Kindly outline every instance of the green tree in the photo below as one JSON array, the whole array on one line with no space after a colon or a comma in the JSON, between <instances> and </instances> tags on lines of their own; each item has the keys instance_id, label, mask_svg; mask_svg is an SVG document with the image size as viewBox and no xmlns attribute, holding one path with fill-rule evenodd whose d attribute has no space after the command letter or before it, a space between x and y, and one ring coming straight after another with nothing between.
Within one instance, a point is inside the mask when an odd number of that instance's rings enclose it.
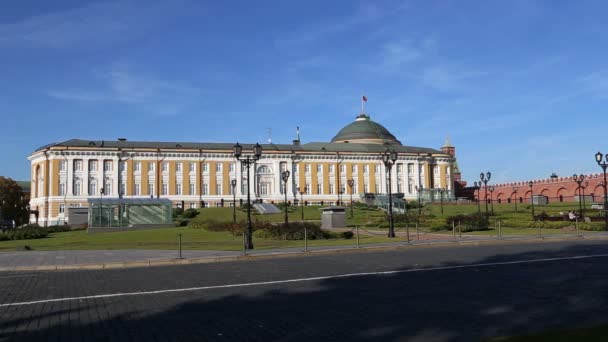
<instances>
[{"instance_id":1,"label":"green tree","mask_svg":"<svg viewBox=\"0 0 608 342\"><path fill-rule=\"evenodd\" d=\"M0 218L7 220L14 220L18 226L27 222L28 214L26 206L27 204L22 188L13 179L0 176Z\"/></svg>"}]
</instances>

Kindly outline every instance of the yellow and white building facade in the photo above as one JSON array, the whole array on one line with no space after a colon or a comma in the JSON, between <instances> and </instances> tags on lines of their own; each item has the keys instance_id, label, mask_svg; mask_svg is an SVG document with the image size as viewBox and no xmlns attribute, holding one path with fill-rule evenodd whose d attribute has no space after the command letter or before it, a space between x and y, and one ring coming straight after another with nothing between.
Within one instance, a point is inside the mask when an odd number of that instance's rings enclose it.
<instances>
[{"instance_id":1,"label":"yellow and white building facade","mask_svg":"<svg viewBox=\"0 0 608 342\"><path fill-rule=\"evenodd\" d=\"M440 150L402 145L386 128L375 122L367 114L360 114L355 121L346 126L329 142L300 143L299 137L290 144L262 144L262 156L251 168L248 183L247 168L234 158L233 143L142 142L121 139L112 141L73 139L40 147L28 157L31 163L31 196L30 209L38 211L39 225L50 225L64 222L68 207L86 207L89 198L167 198L177 207L190 208L230 206L246 201L248 186L253 200L269 203L277 203L285 201L285 191L290 202L302 199L308 204L330 205L349 202L351 194L356 201L366 194L384 194L388 192L386 170L379 154L395 150L399 156L391 170L392 192L402 194L405 200L418 200L420 189L445 189L445 200L454 199L455 149L448 142ZM244 155L253 154L253 144L242 144ZM286 185L281 178L281 172L290 170L290 177ZM352 188L347 185L350 179L354 180ZM231 185L231 180L236 180L235 189Z\"/></svg>"}]
</instances>

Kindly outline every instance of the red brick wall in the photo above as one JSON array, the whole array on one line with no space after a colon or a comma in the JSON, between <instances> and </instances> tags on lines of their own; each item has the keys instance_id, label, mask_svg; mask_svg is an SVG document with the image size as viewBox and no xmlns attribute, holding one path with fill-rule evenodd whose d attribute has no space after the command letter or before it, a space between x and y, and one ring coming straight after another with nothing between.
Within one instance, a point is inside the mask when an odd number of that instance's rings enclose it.
<instances>
[{"instance_id":1,"label":"red brick wall","mask_svg":"<svg viewBox=\"0 0 608 342\"><path fill-rule=\"evenodd\" d=\"M558 177L560 178L550 179L533 180L534 184L532 185L534 195L543 195L549 197L549 202L567 202L574 201L579 194L578 189L578 185L573 179L573 177ZM522 182L516 182L497 184L488 184L494 185L495 189L494 193L487 192L488 200L492 199L496 203L508 203L510 197L512 202L516 197L519 203L521 198L521 202L529 202L530 196L530 187L527 180ZM586 175L582 185L588 184L584 190L584 195L588 196L593 195L593 202L603 202L604 190L603 185L603 174L593 174L591 175ZM479 192L479 199L483 201L485 198L485 189L482 187ZM518 187L517 193L513 194L513 187ZM478 192L475 192L475 198L478 199Z\"/></svg>"}]
</instances>

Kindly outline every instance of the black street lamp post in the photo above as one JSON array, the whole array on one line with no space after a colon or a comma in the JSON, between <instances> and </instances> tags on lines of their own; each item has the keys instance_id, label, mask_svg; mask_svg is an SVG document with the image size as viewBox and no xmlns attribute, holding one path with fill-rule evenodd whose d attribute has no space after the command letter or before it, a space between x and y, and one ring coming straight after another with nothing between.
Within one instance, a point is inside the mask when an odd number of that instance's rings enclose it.
<instances>
[{"instance_id":1,"label":"black street lamp post","mask_svg":"<svg viewBox=\"0 0 608 342\"><path fill-rule=\"evenodd\" d=\"M388 176L388 188L389 206L388 210L389 214L389 228L388 237L391 238L397 236L395 235L394 226L392 208L392 200L391 179L392 181L391 172L392 167L397 160L398 156L394 150L389 152L388 150L381 154L381 157L386 169Z\"/></svg>"},{"instance_id":2,"label":"black street lamp post","mask_svg":"<svg viewBox=\"0 0 608 342\"><path fill-rule=\"evenodd\" d=\"M250 166L260 159L262 152L262 146L257 143L253 146L253 155L248 155L244 157L242 154L243 147L237 142L234 146L234 155L237 160L241 162L241 164L246 166L247 170L247 229L245 235L245 249L254 249L252 238L253 228L252 229L251 214L250 189Z\"/></svg>"},{"instance_id":3,"label":"black street lamp post","mask_svg":"<svg viewBox=\"0 0 608 342\"><path fill-rule=\"evenodd\" d=\"M440 202L441 214L445 213L444 212L443 207L443 203L444 193L448 190L444 188L441 188L438 190L440 194Z\"/></svg>"},{"instance_id":4,"label":"black street lamp post","mask_svg":"<svg viewBox=\"0 0 608 342\"><path fill-rule=\"evenodd\" d=\"M102 227L103 208L103 203L104 187L101 187L100 190L100 201L99 216L99 220L98 225L99 223L99 227Z\"/></svg>"},{"instance_id":5,"label":"black street lamp post","mask_svg":"<svg viewBox=\"0 0 608 342\"><path fill-rule=\"evenodd\" d=\"M608 158L608 154L605 155L604 161L602 161L602 152L597 152L595 156L598 164L603 170L603 176L604 180L603 184L604 190L604 203L603 207L605 219L605 230L608 230L608 187L607 178Z\"/></svg>"},{"instance_id":6,"label":"black street lamp post","mask_svg":"<svg viewBox=\"0 0 608 342\"><path fill-rule=\"evenodd\" d=\"M304 221L304 204L305 204L303 199L303 195L305 192L306 191L303 190L299 191L300 196L301 214L301 221Z\"/></svg>"},{"instance_id":7,"label":"black street lamp post","mask_svg":"<svg viewBox=\"0 0 608 342\"><path fill-rule=\"evenodd\" d=\"M529 181L528 184L528 185L530 188L530 199L532 214L532 215L533 220L535 216L534 213L534 208L533 191L533 181Z\"/></svg>"},{"instance_id":8,"label":"black street lamp post","mask_svg":"<svg viewBox=\"0 0 608 342\"><path fill-rule=\"evenodd\" d=\"M481 187L481 183L483 183L485 188L485 205L486 215L488 215L488 202L487 197L488 187L487 183L488 183L491 177L491 173L489 172L488 171L485 175L482 171L482 173L480 173L480 181L481 179L480 185Z\"/></svg>"},{"instance_id":9,"label":"black street lamp post","mask_svg":"<svg viewBox=\"0 0 608 342\"><path fill-rule=\"evenodd\" d=\"M578 187L577 189L579 193L579 215L582 219L583 215L583 199L581 195L582 185L584 181L585 177L582 173L581 175L574 174L573 176L573 180L577 183Z\"/></svg>"},{"instance_id":10,"label":"black street lamp post","mask_svg":"<svg viewBox=\"0 0 608 342\"><path fill-rule=\"evenodd\" d=\"M480 201L480 194L481 182L474 181L474 190L477 191L477 198L478 210L478 214L482 213L481 212Z\"/></svg>"},{"instance_id":11,"label":"black street lamp post","mask_svg":"<svg viewBox=\"0 0 608 342\"><path fill-rule=\"evenodd\" d=\"M423 185L419 186L421 187L415 186L415 190L417 191L418 197L418 214L419 218L421 214L422 201L422 197Z\"/></svg>"},{"instance_id":12,"label":"black street lamp post","mask_svg":"<svg viewBox=\"0 0 608 342\"><path fill-rule=\"evenodd\" d=\"M514 195L515 208L515 212L517 212L517 196L516 196L518 191L518 187L515 186L513 187L512 188L513 191L512 196L514 193L515 197Z\"/></svg>"},{"instance_id":13,"label":"black street lamp post","mask_svg":"<svg viewBox=\"0 0 608 342\"><path fill-rule=\"evenodd\" d=\"M352 218L354 217L353 206L353 195L354 179L349 179L347 182L347 183L350 188L350 217Z\"/></svg>"},{"instance_id":14,"label":"black street lamp post","mask_svg":"<svg viewBox=\"0 0 608 342\"><path fill-rule=\"evenodd\" d=\"M493 206L494 199L493 198L493 192L495 191L495 187L496 186L492 185L490 187L489 185L488 191L490 191L490 196L491 210L491 214L494 215Z\"/></svg>"},{"instance_id":15,"label":"black street lamp post","mask_svg":"<svg viewBox=\"0 0 608 342\"><path fill-rule=\"evenodd\" d=\"M287 228L288 224L288 210L287 191L287 183L290 176L290 171L286 170L281 173L281 178L284 183L284 192L285 198L284 202L285 212L284 217L285 225Z\"/></svg>"},{"instance_id":16,"label":"black street lamp post","mask_svg":"<svg viewBox=\"0 0 608 342\"><path fill-rule=\"evenodd\" d=\"M233 224L236 224L236 193L235 188L236 190L237 181L236 179L232 179L230 184L231 184L232 191L233 197Z\"/></svg>"}]
</instances>

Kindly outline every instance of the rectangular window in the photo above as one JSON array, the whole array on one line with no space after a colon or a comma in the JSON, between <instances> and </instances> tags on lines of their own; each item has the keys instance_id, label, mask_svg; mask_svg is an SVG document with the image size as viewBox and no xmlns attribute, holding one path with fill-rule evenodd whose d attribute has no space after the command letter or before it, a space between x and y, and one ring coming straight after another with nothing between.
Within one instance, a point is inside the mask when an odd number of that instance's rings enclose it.
<instances>
[{"instance_id":1,"label":"rectangular window","mask_svg":"<svg viewBox=\"0 0 608 342\"><path fill-rule=\"evenodd\" d=\"M65 204L60 204L59 207L59 214L64 214L65 212Z\"/></svg>"},{"instance_id":2,"label":"rectangular window","mask_svg":"<svg viewBox=\"0 0 608 342\"><path fill-rule=\"evenodd\" d=\"M119 192L121 196L124 196L126 193L126 184L122 182L120 183L119 184Z\"/></svg>"},{"instance_id":3,"label":"rectangular window","mask_svg":"<svg viewBox=\"0 0 608 342\"><path fill-rule=\"evenodd\" d=\"M74 195L76 196L80 196L81 194L81 185L80 181L76 181L75 183L74 181Z\"/></svg>"},{"instance_id":4,"label":"rectangular window","mask_svg":"<svg viewBox=\"0 0 608 342\"><path fill-rule=\"evenodd\" d=\"M329 173L333 173L334 171L334 165L332 164L333 165L329 165Z\"/></svg>"},{"instance_id":5,"label":"rectangular window","mask_svg":"<svg viewBox=\"0 0 608 342\"><path fill-rule=\"evenodd\" d=\"M229 166L229 172L231 173L235 172L235 165L234 163L230 163Z\"/></svg>"},{"instance_id":6,"label":"rectangular window","mask_svg":"<svg viewBox=\"0 0 608 342\"><path fill-rule=\"evenodd\" d=\"M112 162L113 161L108 160L104 161L104 171L112 171Z\"/></svg>"},{"instance_id":7,"label":"rectangular window","mask_svg":"<svg viewBox=\"0 0 608 342\"><path fill-rule=\"evenodd\" d=\"M180 183L176 183L176 195L182 195L182 184Z\"/></svg>"},{"instance_id":8,"label":"rectangular window","mask_svg":"<svg viewBox=\"0 0 608 342\"><path fill-rule=\"evenodd\" d=\"M60 160L59 165L60 172L61 171L66 171L66 161L64 160Z\"/></svg>"},{"instance_id":9,"label":"rectangular window","mask_svg":"<svg viewBox=\"0 0 608 342\"><path fill-rule=\"evenodd\" d=\"M439 167L438 165L434 165L433 168L433 172L435 176L438 176L439 174Z\"/></svg>"},{"instance_id":10,"label":"rectangular window","mask_svg":"<svg viewBox=\"0 0 608 342\"><path fill-rule=\"evenodd\" d=\"M357 165L353 164L351 167L351 172L352 174L356 174L357 172Z\"/></svg>"},{"instance_id":11,"label":"rectangular window","mask_svg":"<svg viewBox=\"0 0 608 342\"><path fill-rule=\"evenodd\" d=\"M154 196L153 195L155 194L154 187L154 183L150 183L152 182L148 183L148 195Z\"/></svg>"},{"instance_id":12,"label":"rectangular window","mask_svg":"<svg viewBox=\"0 0 608 342\"><path fill-rule=\"evenodd\" d=\"M97 160L90 160L89 163L89 171L97 171Z\"/></svg>"},{"instance_id":13,"label":"rectangular window","mask_svg":"<svg viewBox=\"0 0 608 342\"><path fill-rule=\"evenodd\" d=\"M208 172L209 170L209 164L205 163L203 165L203 172Z\"/></svg>"},{"instance_id":14,"label":"rectangular window","mask_svg":"<svg viewBox=\"0 0 608 342\"><path fill-rule=\"evenodd\" d=\"M121 172L126 170L126 162L122 161L120 161L119 164L119 171Z\"/></svg>"},{"instance_id":15,"label":"rectangular window","mask_svg":"<svg viewBox=\"0 0 608 342\"><path fill-rule=\"evenodd\" d=\"M135 183L134 186L134 195L137 196L141 195L141 185L139 183Z\"/></svg>"},{"instance_id":16,"label":"rectangular window","mask_svg":"<svg viewBox=\"0 0 608 342\"><path fill-rule=\"evenodd\" d=\"M203 184L202 193L203 195L207 195L209 192L209 184L205 183Z\"/></svg>"},{"instance_id":17,"label":"rectangular window","mask_svg":"<svg viewBox=\"0 0 608 342\"><path fill-rule=\"evenodd\" d=\"M346 165L342 164L340 166L340 172L342 173L346 172Z\"/></svg>"},{"instance_id":18,"label":"rectangular window","mask_svg":"<svg viewBox=\"0 0 608 342\"><path fill-rule=\"evenodd\" d=\"M334 188L335 190L334 185L333 183L329 183L329 194L333 194L335 193Z\"/></svg>"},{"instance_id":19,"label":"rectangular window","mask_svg":"<svg viewBox=\"0 0 608 342\"><path fill-rule=\"evenodd\" d=\"M280 194L283 194L281 195L285 194L285 182L281 181L279 184L280 192Z\"/></svg>"},{"instance_id":20,"label":"rectangular window","mask_svg":"<svg viewBox=\"0 0 608 342\"><path fill-rule=\"evenodd\" d=\"M195 172L196 170L196 163L191 162L190 164L189 162L189 172Z\"/></svg>"},{"instance_id":21,"label":"rectangular window","mask_svg":"<svg viewBox=\"0 0 608 342\"><path fill-rule=\"evenodd\" d=\"M93 196L97 195L97 185L96 181L90 180L89 183L88 195Z\"/></svg>"},{"instance_id":22,"label":"rectangular window","mask_svg":"<svg viewBox=\"0 0 608 342\"><path fill-rule=\"evenodd\" d=\"M162 195L167 195L168 193L168 184L164 183L163 185L162 183Z\"/></svg>"},{"instance_id":23,"label":"rectangular window","mask_svg":"<svg viewBox=\"0 0 608 342\"><path fill-rule=\"evenodd\" d=\"M311 192L311 188L310 184L306 183L308 184L305 184L304 192L307 194L310 194Z\"/></svg>"},{"instance_id":24,"label":"rectangular window","mask_svg":"<svg viewBox=\"0 0 608 342\"><path fill-rule=\"evenodd\" d=\"M398 165L397 163L397 173L403 173L403 164L399 163Z\"/></svg>"},{"instance_id":25,"label":"rectangular window","mask_svg":"<svg viewBox=\"0 0 608 342\"><path fill-rule=\"evenodd\" d=\"M176 163L176 172L182 172L182 163L180 162L178 163Z\"/></svg>"},{"instance_id":26,"label":"rectangular window","mask_svg":"<svg viewBox=\"0 0 608 342\"><path fill-rule=\"evenodd\" d=\"M374 189L377 194L381 193L380 188L380 184L376 183L375 185L375 189Z\"/></svg>"},{"instance_id":27,"label":"rectangular window","mask_svg":"<svg viewBox=\"0 0 608 342\"><path fill-rule=\"evenodd\" d=\"M134 165L134 171L136 172L140 172L141 170L141 162L137 161L139 162L135 162Z\"/></svg>"},{"instance_id":28,"label":"rectangular window","mask_svg":"<svg viewBox=\"0 0 608 342\"><path fill-rule=\"evenodd\" d=\"M109 181L106 181L104 188L104 195L112 195L113 192L112 187L112 182L108 180Z\"/></svg>"},{"instance_id":29,"label":"rectangular window","mask_svg":"<svg viewBox=\"0 0 608 342\"><path fill-rule=\"evenodd\" d=\"M280 168L281 172L286 171L287 169L287 163L285 162L281 162L280 164Z\"/></svg>"},{"instance_id":30,"label":"rectangular window","mask_svg":"<svg viewBox=\"0 0 608 342\"><path fill-rule=\"evenodd\" d=\"M155 169L155 164L154 162L150 162L148 165L148 172L153 172Z\"/></svg>"},{"instance_id":31,"label":"rectangular window","mask_svg":"<svg viewBox=\"0 0 608 342\"><path fill-rule=\"evenodd\" d=\"M376 174L380 173L380 166L381 165L377 164L375 166L374 164L374 169Z\"/></svg>"},{"instance_id":32,"label":"rectangular window","mask_svg":"<svg viewBox=\"0 0 608 342\"><path fill-rule=\"evenodd\" d=\"M82 160L81 160L77 159L79 160L74 160L74 171L82 171Z\"/></svg>"},{"instance_id":33,"label":"rectangular window","mask_svg":"<svg viewBox=\"0 0 608 342\"><path fill-rule=\"evenodd\" d=\"M316 170L318 174L321 174L322 172L322 166L321 164L317 164L316 166Z\"/></svg>"},{"instance_id":34,"label":"rectangular window","mask_svg":"<svg viewBox=\"0 0 608 342\"><path fill-rule=\"evenodd\" d=\"M363 169L364 174L368 174L369 172L369 165L365 165L364 164Z\"/></svg>"},{"instance_id":35,"label":"rectangular window","mask_svg":"<svg viewBox=\"0 0 608 342\"><path fill-rule=\"evenodd\" d=\"M60 183L59 186L59 195L64 196L66 193L66 184L64 183Z\"/></svg>"},{"instance_id":36,"label":"rectangular window","mask_svg":"<svg viewBox=\"0 0 608 342\"><path fill-rule=\"evenodd\" d=\"M364 183L364 193L369 193L369 185L368 183Z\"/></svg>"},{"instance_id":37,"label":"rectangular window","mask_svg":"<svg viewBox=\"0 0 608 342\"><path fill-rule=\"evenodd\" d=\"M310 173L311 169L311 165L309 164L305 164L305 173Z\"/></svg>"},{"instance_id":38,"label":"rectangular window","mask_svg":"<svg viewBox=\"0 0 608 342\"><path fill-rule=\"evenodd\" d=\"M414 164L411 164L411 163L407 165L407 171L410 175L411 174L414 172Z\"/></svg>"},{"instance_id":39,"label":"rectangular window","mask_svg":"<svg viewBox=\"0 0 608 342\"><path fill-rule=\"evenodd\" d=\"M222 165L221 163L217 163L216 166L216 172L221 172L222 170Z\"/></svg>"},{"instance_id":40,"label":"rectangular window","mask_svg":"<svg viewBox=\"0 0 608 342\"><path fill-rule=\"evenodd\" d=\"M168 162L162 162L161 167L163 169L160 169L164 172L168 171Z\"/></svg>"},{"instance_id":41,"label":"rectangular window","mask_svg":"<svg viewBox=\"0 0 608 342\"><path fill-rule=\"evenodd\" d=\"M317 184L316 189L317 187L316 192L318 194L322 194L322 184Z\"/></svg>"},{"instance_id":42,"label":"rectangular window","mask_svg":"<svg viewBox=\"0 0 608 342\"><path fill-rule=\"evenodd\" d=\"M196 193L195 188L196 188L195 184L191 183L189 186L189 195L195 195Z\"/></svg>"},{"instance_id":43,"label":"rectangular window","mask_svg":"<svg viewBox=\"0 0 608 342\"><path fill-rule=\"evenodd\" d=\"M408 193L412 193L413 189L413 185L411 180L409 181L408 182Z\"/></svg>"},{"instance_id":44,"label":"rectangular window","mask_svg":"<svg viewBox=\"0 0 608 342\"><path fill-rule=\"evenodd\" d=\"M398 193L403 193L403 184L400 182L398 182L397 185L397 189Z\"/></svg>"},{"instance_id":45,"label":"rectangular window","mask_svg":"<svg viewBox=\"0 0 608 342\"><path fill-rule=\"evenodd\" d=\"M216 186L216 195L221 195L222 193L222 183L217 183Z\"/></svg>"},{"instance_id":46,"label":"rectangular window","mask_svg":"<svg viewBox=\"0 0 608 342\"><path fill-rule=\"evenodd\" d=\"M342 182L340 185L340 194L342 194L346 193L345 188L345 186Z\"/></svg>"}]
</instances>

